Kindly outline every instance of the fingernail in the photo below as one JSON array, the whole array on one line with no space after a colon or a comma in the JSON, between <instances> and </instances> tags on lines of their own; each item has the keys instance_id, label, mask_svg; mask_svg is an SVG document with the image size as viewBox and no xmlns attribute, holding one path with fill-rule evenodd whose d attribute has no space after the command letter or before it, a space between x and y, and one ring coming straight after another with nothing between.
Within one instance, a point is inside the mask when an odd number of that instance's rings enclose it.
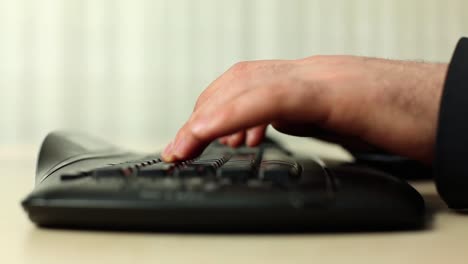
<instances>
[{"instance_id":1,"label":"fingernail","mask_svg":"<svg viewBox=\"0 0 468 264\"><path fill-rule=\"evenodd\" d=\"M232 147L233 147L236 139L235 136L229 136L227 140L227 144Z\"/></svg>"},{"instance_id":2,"label":"fingernail","mask_svg":"<svg viewBox=\"0 0 468 264\"><path fill-rule=\"evenodd\" d=\"M227 138L225 137L223 137L219 139L219 141L220 143L225 145L227 142Z\"/></svg>"},{"instance_id":3,"label":"fingernail","mask_svg":"<svg viewBox=\"0 0 468 264\"><path fill-rule=\"evenodd\" d=\"M175 157L172 155L168 155L170 156L163 156L163 160L167 163L171 163L175 161Z\"/></svg>"},{"instance_id":4,"label":"fingernail","mask_svg":"<svg viewBox=\"0 0 468 264\"><path fill-rule=\"evenodd\" d=\"M172 140L166 147L163 152L162 154L163 158L167 161L169 160L170 159L168 158L172 156L172 152L174 143Z\"/></svg>"},{"instance_id":5,"label":"fingernail","mask_svg":"<svg viewBox=\"0 0 468 264\"><path fill-rule=\"evenodd\" d=\"M246 142L247 146L252 146L254 142L254 134L250 132L247 132L246 135Z\"/></svg>"}]
</instances>

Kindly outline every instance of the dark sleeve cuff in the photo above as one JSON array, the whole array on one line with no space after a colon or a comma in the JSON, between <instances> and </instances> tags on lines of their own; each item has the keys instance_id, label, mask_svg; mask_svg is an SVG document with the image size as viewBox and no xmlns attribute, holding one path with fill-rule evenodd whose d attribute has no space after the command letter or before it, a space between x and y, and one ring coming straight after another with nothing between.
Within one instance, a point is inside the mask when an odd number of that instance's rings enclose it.
<instances>
[{"instance_id":1,"label":"dark sleeve cuff","mask_svg":"<svg viewBox=\"0 0 468 264\"><path fill-rule=\"evenodd\" d=\"M442 96L439 115L434 164L435 180L438 192L449 207L458 210L468 210L468 38L462 38L458 43L449 66Z\"/></svg>"}]
</instances>

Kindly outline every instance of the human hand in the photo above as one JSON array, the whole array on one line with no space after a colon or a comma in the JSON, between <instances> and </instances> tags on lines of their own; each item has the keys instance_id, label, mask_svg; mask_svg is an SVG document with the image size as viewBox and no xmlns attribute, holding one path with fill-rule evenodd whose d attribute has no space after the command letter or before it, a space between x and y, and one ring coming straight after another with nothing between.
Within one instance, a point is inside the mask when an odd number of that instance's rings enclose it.
<instances>
[{"instance_id":1,"label":"human hand","mask_svg":"<svg viewBox=\"0 0 468 264\"><path fill-rule=\"evenodd\" d=\"M397 154L416 159L428 163L432 161L440 99L447 68L447 64L441 64L399 61L351 56L316 56L298 60L277 60L242 62L233 66L210 85L200 96L191 117L178 132L175 139L167 146L163 154L163 159L168 162L188 159L197 156L213 140L219 137L221 142L235 147L245 142L248 146L254 146L260 143L264 136L266 126L270 124L279 131L297 136L314 136L325 131L341 137L359 140Z\"/></svg>"}]
</instances>

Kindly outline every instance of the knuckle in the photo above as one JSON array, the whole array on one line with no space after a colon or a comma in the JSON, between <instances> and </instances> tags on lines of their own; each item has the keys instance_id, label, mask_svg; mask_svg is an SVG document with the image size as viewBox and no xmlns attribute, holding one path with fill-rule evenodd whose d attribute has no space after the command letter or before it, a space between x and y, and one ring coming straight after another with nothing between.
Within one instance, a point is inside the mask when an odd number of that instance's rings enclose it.
<instances>
[{"instance_id":1,"label":"knuckle","mask_svg":"<svg viewBox=\"0 0 468 264\"><path fill-rule=\"evenodd\" d=\"M251 68L252 62L248 61L242 61L234 64L229 70L230 73L235 77L242 77L251 70Z\"/></svg>"},{"instance_id":2,"label":"knuckle","mask_svg":"<svg viewBox=\"0 0 468 264\"><path fill-rule=\"evenodd\" d=\"M186 130L184 132L185 136L187 136L199 142L203 142L204 141L206 137L206 133L204 133L204 131L200 129L197 129L194 122L192 120L187 126Z\"/></svg>"},{"instance_id":3,"label":"knuckle","mask_svg":"<svg viewBox=\"0 0 468 264\"><path fill-rule=\"evenodd\" d=\"M330 56L324 55L311 55L313 56L306 57L305 60L312 61L320 62L325 61L330 58L328 57Z\"/></svg>"},{"instance_id":4,"label":"knuckle","mask_svg":"<svg viewBox=\"0 0 468 264\"><path fill-rule=\"evenodd\" d=\"M200 95L196 101L194 108L194 110L198 109L203 102L205 97L206 97L206 95L204 91L201 95L200 93Z\"/></svg>"}]
</instances>

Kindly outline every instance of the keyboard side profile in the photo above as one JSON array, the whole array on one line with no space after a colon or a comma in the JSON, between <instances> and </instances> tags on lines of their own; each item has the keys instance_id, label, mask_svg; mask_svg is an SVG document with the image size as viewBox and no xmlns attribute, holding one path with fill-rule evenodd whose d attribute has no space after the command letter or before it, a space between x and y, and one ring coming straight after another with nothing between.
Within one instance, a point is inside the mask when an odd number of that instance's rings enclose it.
<instances>
[{"instance_id":1,"label":"keyboard side profile","mask_svg":"<svg viewBox=\"0 0 468 264\"><path fill-rule=\"evenodd\" d=\"M337 164L329 167L317 158L296 157L271 139L254 148L242 147L234 149L213 142L197 159L175 164L165 163L160 160L158 154L142 154L125 151L86 136L60 132L55 132L48 135L41 148L37 169L35 188L22 203L31 220L40 226L51 227L175 231L224 231L375 230L421 228L424 224L425 216L423 199L412 187L402 180L381 172L353 164Z\"/></svg>"}]
</instances>

